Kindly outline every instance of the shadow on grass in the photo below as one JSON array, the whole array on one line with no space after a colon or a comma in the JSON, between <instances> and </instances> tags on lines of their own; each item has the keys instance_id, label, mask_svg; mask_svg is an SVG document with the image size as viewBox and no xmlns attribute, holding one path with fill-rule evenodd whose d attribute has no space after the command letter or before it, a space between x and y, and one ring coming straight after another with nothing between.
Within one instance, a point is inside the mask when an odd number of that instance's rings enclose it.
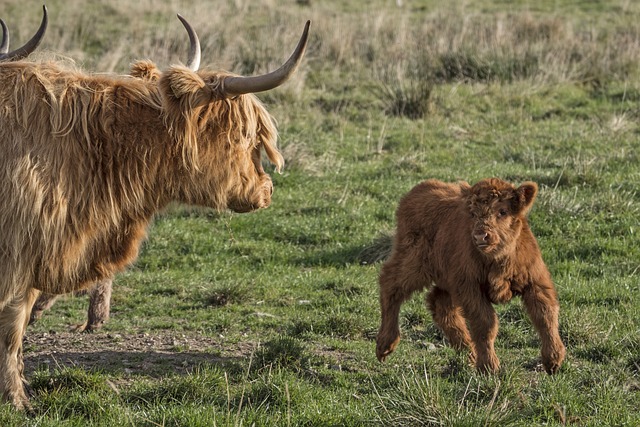
<instances>
[{"instance_id":1,"label":"shadow on grass","mask_svg":"<svg viewBox=\"0 0 640 427\"><path fill-rule=\"evenodd\" d=\"M138 334L119 334L99 333L90 335L67 332L51 334L45 333L30 333L26 335L24 343L24 353L25 371L28 377L37 371L45 369L51 370L60 368L75 367L87 370L94 370L112 374L137 375L152 377L166 376L168 371L174 374L188 374L206 365L222 366L232 370L235 365L241 365L255 352L257 345L251 343L227 344L211 337L188 337L178 334L153 335L144 333Z\"/></svg>"},{"instance_id":2,"label":"shadow on grass","mask_svg":"<svg viewBox=\"0 0 640 427\"><path fill-rule=\"evenodd\" d=\"M45 369L50 370L64 368L78 368L89 371L94 370L110 374L137 375L151 377L165 377L169 372L173 375L180 374L186 375L206 365L230 367L245 360L241 357L226 357L216 356L210 353L194 351L188 351L176 353L161 351L126 351L101 350L93 352L84 352L63 351L52 354L25 355L25 371L28 377L37 371Z\"/></svg>"},{"instance_id":3,"label":"shadow on grass","mask_svg":"<svg viewBox=\"0 0 640 427\"><path fill-rule=\"evenodd\" d=\"M363 248L360 246L351 246L347 247L342 247L330 250L308 252L303 256L292 257L287 263L298 266L310 267L321 266L325 267L330 266L338 268L353 264L360 264L359 256Z\"/></svg>"},{"instance_id":4,"label":"shadow on grass","mask_svg":"<svg viewBox=\"0 0 640 427\"><path fill-rule=\"evenodd\" d=\"M374 264L385 261L389 256L391 252L393 236L393 232L389 231L380 234L369 244L365 246L357 245L345 247L340 247L327 251L322 251L309 253L302 257L293 258L290 262L295 265L316 266L328 266L341 267L352 264L365 265Z\"/></svg>"}]
</instances>

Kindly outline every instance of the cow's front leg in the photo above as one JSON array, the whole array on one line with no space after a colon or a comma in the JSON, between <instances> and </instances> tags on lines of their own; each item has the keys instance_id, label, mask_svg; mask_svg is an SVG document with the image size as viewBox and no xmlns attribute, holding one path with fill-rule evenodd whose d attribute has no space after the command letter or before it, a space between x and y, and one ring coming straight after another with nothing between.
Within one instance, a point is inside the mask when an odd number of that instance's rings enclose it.
<instances>
[{"instance_id":1,"label":"cow's front leg","mask_svg":"<svg viewBox=\"0 0 640 427\"><path fill-rule=\"evenodd\" d=\"M24 364L22 352L22 340L27 327L31 310L39 291L33 289L29 289L14 297L0 312L0 390L3 401L11 403L18 409L31 409L25 389L27 383L24 377Z\"/></svg>"}]
</instances>

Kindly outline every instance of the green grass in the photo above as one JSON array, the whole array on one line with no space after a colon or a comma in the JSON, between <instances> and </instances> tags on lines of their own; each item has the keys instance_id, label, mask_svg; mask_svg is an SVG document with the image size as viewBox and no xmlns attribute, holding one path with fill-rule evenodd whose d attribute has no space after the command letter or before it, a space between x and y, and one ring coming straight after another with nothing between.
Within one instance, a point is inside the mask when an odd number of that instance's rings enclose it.
<instances>
[{"instance_id":1,"label":"green grass","mask_svg":"<svg viewBox=\"0 0 640 427\"><path fill-rule=\"evenodd\" d=\"M195 1L178 11L167 5L50 2L51 26L43 48L73 56L89 70L125 72L134 58L150 57L162 68L185 57L187 40L174 14L183 13L200 33L204 63L248 73L270 70L288 54L308 17L313 20L308 55L297 77L281 89L260 96L278 121L287 166L281 175L274 174L274 204L265 211L242 215L173 207L157 217L137 263L115 280L111 319L99 333L82 337L82 343L114 339L110 349L90 351L74 365L64 361L79 348L71 340L27 373L34 390L34 414L31 418L0 405L0 426L32 426L425 425L431 426L640 425L640 95L640 8L632 1L460 2L406 1L344 2L231 2L205 14L212 6ZM541 190L530 220L560 294L560 332L569 352L559 375L549 377L540 369L538 337L517 301L498 307L501 326L496 346L503 370L496 376L479 375L468 365L466 356L446 347L419 294L402 307L402 343L384 365L376 362L374 350L379 318L377 283L380 262L363 262L369 248L385 248L399 197L425 178L474 181L490 176L539 182ZM51 338L85 319L86 298L63 298L27 334ZM12 46L18 46L39 23L39 9L10 0L0 11L12 31ZM176 337L168 348L127 349L128 340ZM39 350L37 340L25 349L27 362Z\"/></svg>"}]
</instances>

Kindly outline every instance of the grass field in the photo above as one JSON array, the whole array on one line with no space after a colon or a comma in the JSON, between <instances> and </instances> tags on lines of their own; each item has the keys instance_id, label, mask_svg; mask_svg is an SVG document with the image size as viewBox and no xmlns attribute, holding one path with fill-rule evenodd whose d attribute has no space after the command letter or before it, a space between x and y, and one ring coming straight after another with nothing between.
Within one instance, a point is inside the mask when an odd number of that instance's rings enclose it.
<instances>
[{"instance_id":1,"label":"grass field","mask_svg":"<svg viewBox=\"0 0 640 427\"><path fill-rule=\"evenodd\" d=\"M280 142L287 164L282 174L273 173L275 194L270 209L244 215L175 206L157 217L137 263L115 279L111 319L100 332L86 336L68 332L69 326L84 322L87 300L81 297L66 297L26 332L25 356L36 415L31 418L0 405L1 426L360 426L529 426L533 425L640 426L640 26L640 4L628 0L454 1L237 0L228 2L182 1L50 1L50 26L39 56L77 63L87 71L125 73L133 59L150 58L162 68L186 58L188 39L174 13L182 13L200 34L204 66L251 74L273 69L291 52L307 18L312 20L310 46L300 72L283 87L260 96L279 123ZM464 355L450 349L432 323L421 294L405 304L401 313L402 343L383 365L375 359L375 341L379 319L377 283L379 256L387 248L399 197L424 178L474 181L494 175L517 183L533 179L541 190L529 220L560 294L560 333L569 353L558 375L545 375L539 360L539 341L518 300L498 307L501 326L496 345L503 371L494 377L475 373ZM0 8L16 48L35 31L41 17L40 2L4 0Z\"/></svg>"}]
</instances>

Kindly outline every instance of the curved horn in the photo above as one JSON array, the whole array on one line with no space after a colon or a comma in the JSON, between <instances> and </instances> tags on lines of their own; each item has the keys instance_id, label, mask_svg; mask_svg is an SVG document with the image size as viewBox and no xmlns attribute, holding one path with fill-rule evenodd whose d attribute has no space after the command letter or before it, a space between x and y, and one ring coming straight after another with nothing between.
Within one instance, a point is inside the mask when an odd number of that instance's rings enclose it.
<instances>
[{"instance_id":1,"label":"curved horn","mask_svg":"<svg viewBox=\"0 0 640 427\"><path fill-rule=\"evenodd\" d=\"M5 23L1 18L0 21L0 25L2 28L2 40L0 46L0 55L6 54L8 52L9 44L9 32L7 27Z\"/></svg>"},{"instance_id":2,"label":"curved horn","mask_svg":"<svg viewBox=\"0 0 640 427\"><path fill-rule=\"evenodd\" d=\"M34 36L23 46L11 52L7 53L0 53L0 60L18 60L24 58L34 51L38 46L42 40L47 28L48 22L47 8L43 4L43 16L42 21L38 30ZM8 43L8 41L8 30L6 39ZM3 33L4 31L4 25L3 27Z\"/></svg>"},{"instance_id":3,"label":"curved horn","mask_svg":"<svg viewBox=\"0 0 640 427\"><path fill-rule=\"evenodd\" d=\"M196 72L199 68L201 57L201 49L199 40L197 35L189 23L179 14L177 14L178 19L180 20L187 31L190 41L190 50L188 60L186 66L192 71Z\"/></svg>"},{"instance_id":4,"label":"curved horn","mask_svg":"<svg viewBox=\"0 0 640 427\"><path fill-rule=\"evenodd\" d=\"M308 38L308 34L310 21L306 21L303 33L294 51L287 61L279 68L274 71L260 76L244 77L236 77L234 76L225 78L223 86L225 95L231 97L249 93L253 93L265 91L275 88L285 82L294 72L301 61L305 51Z\"/></svg>"}]
</instances>

